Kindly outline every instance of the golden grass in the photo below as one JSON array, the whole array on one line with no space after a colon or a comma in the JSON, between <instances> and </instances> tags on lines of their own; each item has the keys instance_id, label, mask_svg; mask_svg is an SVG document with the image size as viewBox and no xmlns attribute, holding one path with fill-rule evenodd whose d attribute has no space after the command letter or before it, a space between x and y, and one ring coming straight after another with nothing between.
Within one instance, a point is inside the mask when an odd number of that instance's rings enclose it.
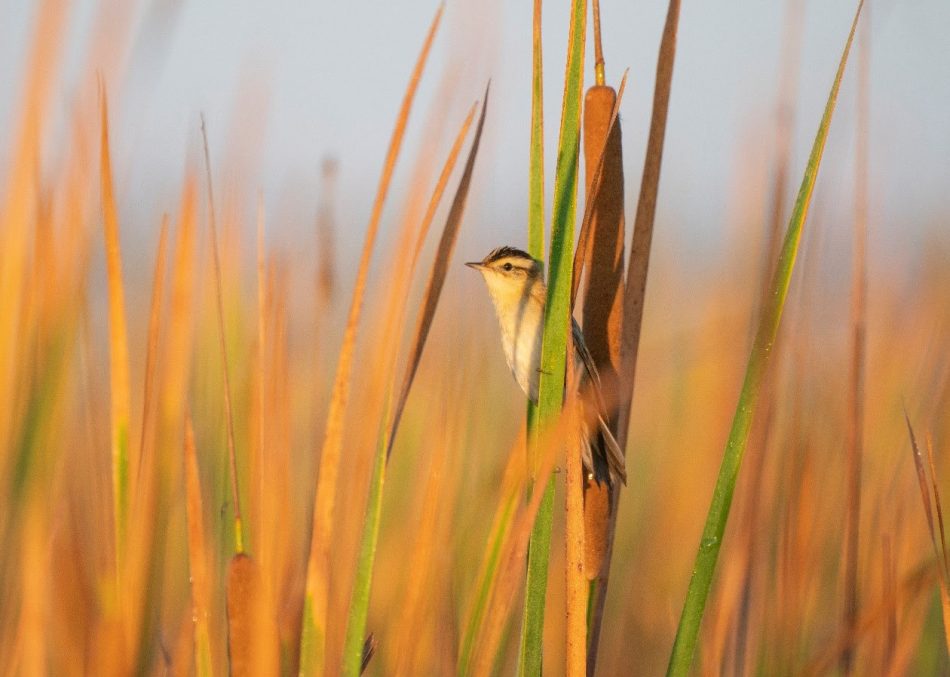
<instances>
[{"instance_id":1,"label":"golden grass","mask_svg":"<svg viewBox=\"0 0 950 677\"><path fill-rule=\"evenodd\" d=\"M15 145L12 153L6 197L0 212L0 230L4 237L0 263L0 349L0 400L12 403L20 372L16 355L23 349L21 344L24 329L19 322L22 313L24 276L27 268L27 250L30 232L22 225L30 222L38 191L37 185L39 144L46 120L45 115L57 65L65 23L66 3L60 0L47 0L40 5L31 49L27 62L21 117L13 137ZM17 411L11 407L0 407L0 467L9 471L12 428Z\"/></svg>"},{"instance_id":2,"label":"golden grass","mask_svg":"<svg viewBox=\"0 0 950 677\"><path fill-rule=\"evenodd\" d=\"M127 526L130 476L129 447L130 408L129 359L118 218L113 189L108 130L108 111L105 84L100 84L101 135L100 156L102 205L108 282L110 370L112 483L113 487L113 515L115 536L116 570L120 574Z\"/></svg>"},{"instance_id":3,"label":"golden grass","mask_svg":"<svg viewBox=\"0 0 950 677\"><path fill-rule=\"evenodd\" d=\"M504 674L516 671L528 542L545 494L528 486L556 486L555 510L542 648L546 673L580 672L596 658L598 674L659 673L666 664L696 539L741 373L747 319L755 304L770 212L708 271L689 267L671 238L653 256L629 433L631 483L615 507L613 541L581 548L577 458L563 456L563 439L573 427L570 407L537 442L539 467L525 455L522 399L504 369L487 300L452 257L456 237L481 226L442 200L476 120L459 70L444 78L410 197L392 194L391 202L419 201L390 224L381 207L394 173L398 138L386 162L356 283L344 284L357 265L341 259L326 231L344 238L345 214L323 221L313 256L290 257L277 237L265 239L265 219L284 205L232 176L228 159L219 166L222 204L220 282L214 278L208 213L200 203L194 167L185 164L179 190L153 214L138 207L140 195L118 175L121 133L110 140L104 90L98 110L93 86L57 127L57 55L65 26L65 4L41 3L4 171L7 180L0 210L0 459L0 674L295 674L317 670L311 654L300 655L308 586L323 657L323 675L338 669L376 441L390 383L403 402L379 508L378 543L361 648L373 650L366 674ZM913 272L870 262L864 319L864 431L860 487L860 546L852 551L858 584L851 588L843 568L844 516L854 504L848 485L854 322L824 322L847 316L847 285L822 273L847 261L828 245L827 230L842 221L819 209L802 249L804 277L794 283L765 410L753 429L748 476L741 478L697 650L696 668L703 673L829 674L849 656L853 674L941 674L947 670L948 567L942 513L950 388L948 288L939 241ZM587 279L616 280L624 246L616 233L598 240L605 210L585 208ZM608 185L619 148L597 151L618 110L607 87L593 89L601 142L585 140L588 184L601 163ZM596 337L587 315L600 313L604 356L617 366L617 296L609 303L579 302L589 340ZM590 600L600 638L583 644L587 577L605 554L610 593ZM241 480L246 513L244 554L234 554L230 477ZM234 455L228 460L220 336L227 336ZM488 171L491 110L478 162L464 171L474 193ZM902 400L922 444L910 459ZM851 621L841 622L849 588L860 592ZM128 464L127 487L113 464L124 444ZM327 340L349 321L341 349ZM876 212L865 213L873 253ZM111 526L125 512L124 545ZM119 112L122 91L113 87L110 100ZM395 134L406 129L407 98ZM349 311L335 301L351 294Z\"/></svg>"},{"instance_id":4,"label":"golden grass","mask_svg":"<svg viewBox=\"0 0 950 677\"><path fill-rule=\"evenodd\" d=\"M858 561L860 542L861 502L861 481L864 447L865 376L867 311L867 231L868 209L868 141L870 20L866 19L861 37L858 58L858 84L855 165L855 193L852 258L851 309L852 337L850 375L847 465L848 498L846 516L846 534L843 556L845 595L843 614L843 624L848 631L853 631L860 603ZM851 651L843 655L843 672L849 675L853 659Z\"/></svg>"},{"instance_id":5,"label":"golden grass","mask_svg":"<svg viewBox=\"0 0 950 677\"><path fill-rule=\"evenodd\" d=\"M443 10L441 5L436 13L413 71L397 118L366 233L339 357L321 453L314 507L312 536L308 564L302 647L305 674L322 674L324 669L331 542L333 538L334 513L341 452L343 444L343 417L347 408L357 332L362 308L367 276L382 212L414 98Z\"/></svg>"},{"instance_id":6,"label":"golden grass","mask_svg":"<svg viewBox=\"0 0 950 677\"><path fill-rule=\"evenodd\" d=\"M211 657L209 621L212 591L212 586L208 569L209 550L206 543L201 492L201 487L193 429L191 421L186 419L184 448L188 541L189 575L191 584L192 610L192 619L194 627L194 635L195 671L198 677L211 677L213 673Z\"/></svg>"},{"instance_id":7,"label":"golden grass","mask_svg":"<svg viewBox=\"0 0 950 677\"><path fill-rule=\"evenodd\" d=\"M224 309L221 256L219 250L216 213L213 186L213 179L205 118L201 116L201 132L206 175L211 246L214 281L214 292L223 380L223 394L232 507L234 518L234 534L235 554L240 555L244 553L243 525L239 484L230 375ZM239 581L244 579L244 573L239 573L237 577ZM244 572L247 568L241 565L237 571ZM229 574L229 589L232 578Z\"/></svg>"}]
</instances>

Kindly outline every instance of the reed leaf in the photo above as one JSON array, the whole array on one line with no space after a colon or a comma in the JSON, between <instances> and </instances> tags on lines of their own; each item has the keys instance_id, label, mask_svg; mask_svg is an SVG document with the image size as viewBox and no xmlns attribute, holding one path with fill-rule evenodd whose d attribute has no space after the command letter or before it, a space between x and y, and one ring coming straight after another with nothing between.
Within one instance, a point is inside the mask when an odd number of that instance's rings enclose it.
<instances>
[{"instance_id":1,"label":"reed leaf","mask_svg":"<svg viewBox=\"0 0 950 677\"><path fill-rule=\"evenodd\" d=\"M529 195L528 244L530 256L543 261L545 254L544 217L543 79L542 38L542 0L535 0L533 11L532 50L532 104L529 161ZM519 669L523 675L525 651L525 635L530 628L543 627L543 596L545 592L552 524L555 487L553 477L545 487L538 518L532 528L531 542L537 546L528 549L526 583L528 591L523 611L522 626L522 651ZM537 462L535 444L539 427L537 403L528 400L526 415L527 435L526 440L528 457L531 461L530 473L535 474ZM533 484L529 484L528 491L529 498L534 489ZM542 604L537 603L537 595L542 595ZM533 603L528 603L529 596L533 599Z\"/></svg>"},{"instance_id":2,"label":"reed leaf","mask_svg":"<svg viewBox=\"0 0 950 677\"><path fill-rule=\"evenodd\" d=\"M528 469L526 456L510 452L501 482L501 493L483 553L472 601L466 614L465 629L463 633L456 672L461 677L471 674L474 657L479 648L479 636L483 630L483 625L493 592L498 583L504 550L508 543ZM541 448L537 447L537 453L535 473L539 470ZM514 449L520 449L525 444L525 439L518 439ZM536 497L532 496L529 503Z\"/></svg>"},{"instance_id":3,"label":"reed leaf","mask_svg":"<svg viewBox=\"0 0 950 677\"><path fill-rule=\"evenodd\" d=\"M570 301L571 289L572 254L577 189L585 39L587 0L574 0L572 7L561 121L555 177L547 287L537 418L529 432L529 440L560 416L563 400L571 307ZM533 530L526 583L525 609L519 669L521 675L536 675L541 674L544 611L553 504L553 484L549 484L540 505L537 524Z\"/></svg>"},{"instance_id":4,"label":"reed leaf","mask_svg":"<svg viewBox=\"0 0 950 677\"><path fill-rule=\"evenodd\" d=\"M864 449L867 279L867 234L868 124L869 102L868 92L870 35L870 20L866 20L863 26L857 63L858 91L856 111L855 186L852 256L851 307L851 354L848 395L847 460L847 504L845 510L845 535L842 556L845 593L841 620L846 632L853 634L860 603L859 561L862 473ZM846 675L852 672L853 652L848 650L843 657L842 670Z\"/></svg>"},{"instance_id":5,"label":"reed leaf","mask_svg":"<svg viewBox=\"0 0 950 677\"><path fill-rule=\"evenodd\" d=\"M512 522L519 496L513 492L503 495L492 526L483 561L477 579L476 589L463 636L459 656L457 674L463 677L471 674L471 662L475 647L475 640L481 628L499 567L504 543Z\"/></svg>"},{"instance_id":6,"label":"reed leaf","mask_svg":"<svg viewBox=\"0 0 950 677\"><path fill-rule=\"evenodd\" d=\"M802 234L845 68L863 3L861 0L855 14L808 161L789 223L768 298L754 340L736 410L705 526L703 531L667 671L667 675L687 675L690 669L708 594L717 562L742 459L747 443L760 389L777 335Z\"/></svg>"},{"instance_id":7,"label":"reed leaf","mask_svg":"<svg viewBox=\"0 0 950 677\"><path fill-rule=\"evenodd\" d=\"M536 259L543 260L545 248L544 227L544 192L543 101L542 18L542 0L534 0L532 34L532 86L529 167L529 180L528 251Z\"/></svg>"},{"instance_id":8,"label":"reed leaf","mask_svg":"<svg viewBox=\"0 0 950 677\"><path fill-rule=\"evenodd\" d=\"M356 574L345 635L341 673L346 677L358 677L361 673L364 655L364 637L368 614L373 570L377 546L382 508L382 501L387 465L387 455L389 432L387 422L392 404L391 392L378 438L366 510L356 566Z\"/></svg>"},{"instance_id":9,"label":"reed leaf","mask_svg":"<svg viewBox=\"0 0 950 677\"><path fill-rule=\"evenodd\" d=\"M928 531L933 549L938 576L938 581L944 629L944 639L948 651L950 651L950 566L948 562L943 516L936 476L932 445L928 439L928 458L926 467L909 416L905 409L904 416L908 432L915 469L926 518ZM930 484L927 478L927 469L928 465L930 469Z\"/></svg>"},{"instance_id":10,"label":"reed leaf","mask_svg":"<svg viewBox=\"0 0 950 677\"><path fill-rule=\"evenodd\" d=\"M178 229L173 259L173 270L169 300L169 314L166 332L162 376L159 380L160 440L165 443L176 437L180 439L180 423L183 417L188 382L191 373L192 351L194 336L196 250L197 192L195 177L189 173L183 183L178 221Z\"/></svg>"},{"instance_id":11,"label":"reed leaf","mask_svg":"<svg viewBox=\"0 0 950 677\"><path fill-rule=\"evenodd\" d=\"M524 577L524 563L528 553L530 539L534 531L533 525L542 517L538 514L545 499L545 492L534 492L524 508L514 517L501 547L500 561L485 614L486 621L473 651L471 674L479 675L488 674L494 671L498 664L499 649L502 645L508 618ZM548 427L541 431L535 445L536 456L535 463L536 482L545 485L549 483L555 462L563 450L563 442L577 426L576 407L564 407L558 417ZM518 440L515 450L520 447L522 440ZM521 480L527 483L530 479Z\"/></svg>"},{"instance_id":12,"label":"reed leaf","mask_svg":"<svg viewBox=\"0 0 950 677\"><path fill-rule=\"evenodd\" d=\"M421 359L452 258L470 186L476 158L482 135L488 103L489 88L487 86L472 146L436 251L432 268L423 297L422 309L417 320L416 331L410 348L406 371L400 389L387 445L387 462L390 455L405 405ZM456 148L454 147L445 166L444 177L450 172L456 155ZM432 204L433 208L445 184L441 177ZM467 130L471 115L463 125L462 134Z\"/></svg>"},{"instance_id":13,"label":"reed leaf","mask_svg":"<svg viewBox=\"0 0 950 677\"><path fill-rule=\"evenodd\" d=\"M219 337L219 347L222 361L223 393L227 439L227 446L231 488L231 496L234 519L233 529L234 533L234 549L236 554L244 553L244 538L236 450L233 409L231 396L230 377L223 299L222 269L218 245L216 215L210 154L205 120L202 114L201 119L201 130L206 173L206 182L209 212L211 246L215 286L216 313Z\"/></svg>"},{"instance_id":14,"label":"reed leaf","mask_svg":"<svg viewBox=\"0 0 950 677\"><path fill-rule=\"evenodd\" d=\"M621 447L625 449L628 436L630 408L632 403L645 297L664 144L677 40L680 0L670 0L658 54L651 122L632 237L625 284L621 347L621 370L619 380L623 388L621 392L617 438Z\"/></svg>"},{"instance_id":15,"label":"reed leaf","mask_svg":"<svg viewBox=\"0 0 950 677\"><path fill-rule=\"evenodd\" d=\"M400 108L385 161L364 242L340 351L319 464L318 483L314 501L313 522L307 569L300 649L300 675L321 675L324 671L328 600L330 541L333 533L335 498L343 440L343 422L349 397L350 380L355 354L356 336L360 319L368 273L382 211L402 144L412 105L444 8L441 4L434 17L415 65Z\"/></svg>"},{"instance_id":16,"label":"reed leaf","mask_svg":"<svg viewBox=\"0 0 950 677\"><path fill-rule=\"evenodd\" d=\"M208 550L204 532L202 499L199 473L192 422L189 416L186 420L184 455L186 498L187 540L192 602L192 616L194 628L195 662L195 670L197 677L211 677L213 673L209 628L210 606L212 596L211 581L207 564Z\"/></svg>"},{"instance_id":17,"label":"reed leaf","mask_svg":"<svg viewBox=\"0 0 950 677\"><path fill-rule=\"evenodd\" d=\"M129 364L127 333L118 218L114 196L109 143L107 98L104 84L100 83L101 134L100 139L100 177L108 285L109 315L111 429L112 475L116 560L120 562L125 539L129 496L129 429L130 407Z\"/></svg>"},{"instance_id":18,"label":"reed leaf","mask_svg":"<svg viewBox=\"0 0 950 677\"><path fill-rule=\"evenodd\" d=\"M451 260L460 227L483 130L488 102L487 87L471 149L441 236L425 291L405 372L391 423L392 397L387 398L389 402L383 419L386 429L379 438L380 451L375 461L366 514L364 520L356 576L345 638L343 672L354 677L359 674L362 657L365 630L379 528L385 468L391 454L393 441L398 431L399 422L422 356ZM454 156L454 151L450 156L450 162ZM463 130L469 125L467 120Z\"/></svg>"},{"instance_id":19,"label":"reed leaf","mask_svg":"<svg viewBox=\"0 0 950 677\"><path fill-rule=\"evenodd\" d=\"M32 35L29 39L30 46L23 83L20 118L9 138L15 140L7 155L9 163L4 195L0 204L0 401L10 404L14 400L21 370L19 356L23 339L22 314L25 300L24 286L29 254L29 221L37 199L37 180L40 175L40 138L45 129L64 41L62 37L67 27L68 4L57 0L47 0L35 4L37 17ZM9 474L10 453L19 447L9 441L17 431L18 422L15 407L0 407L0 470ZM20 464L18 456L11 461Z\"/></svg>"},{"instance_id":20,"label":"reed leaf","mask_svg":"<svg viewBox=\"0 0 950 677\"><path fill-rule=\"evenodd\" d=\"M165 277L167 265L168 231L168 219L167 214L163 219L160 232L153 279L153 287L150 305L145 366L141 428L136 476L136 494L141 485L152 413L154 397L159 336L161 327L161 312L164 296Z\"/></svg>"}]
</instances>

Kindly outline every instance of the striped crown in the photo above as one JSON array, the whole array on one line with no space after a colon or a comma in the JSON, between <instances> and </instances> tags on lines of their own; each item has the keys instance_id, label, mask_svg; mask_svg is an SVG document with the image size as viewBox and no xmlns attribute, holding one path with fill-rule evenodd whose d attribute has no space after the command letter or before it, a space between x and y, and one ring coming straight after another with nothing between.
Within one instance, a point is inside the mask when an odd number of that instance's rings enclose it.
<instances>
[{"instance_id":1,"label":"striped crown","mask_svg":"<svg viewBox=\"0 0 950 677\"><path fill-rule=\"evenodd\" d=\"M487 255L483 261L484 264L489 264L500 259L512 257L515 258L521 258L534 263L536 260L523 250L513 247L507 246L503 246L493 250Z\"/></svg>"}]
</instances>

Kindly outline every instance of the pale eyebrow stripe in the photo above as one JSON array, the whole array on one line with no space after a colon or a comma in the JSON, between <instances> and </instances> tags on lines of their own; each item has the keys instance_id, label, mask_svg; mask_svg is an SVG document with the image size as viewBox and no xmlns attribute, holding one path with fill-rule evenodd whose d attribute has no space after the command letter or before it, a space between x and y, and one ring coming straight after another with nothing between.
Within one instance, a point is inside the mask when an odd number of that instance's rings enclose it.
<instances>
[{"instance_id":1,"label":"pale eyebrow stripe","mask_svg":"<svg viewBox=\"0 0 950 677\"><path fill-rule=\"evenodd\" d=\"M529 262L524 259L512 257L510 258L501 259L495 262L496 263L501 266L510 263L513 267L530 272L534 269L533 262Z\"/></svg>"}]
</instances>

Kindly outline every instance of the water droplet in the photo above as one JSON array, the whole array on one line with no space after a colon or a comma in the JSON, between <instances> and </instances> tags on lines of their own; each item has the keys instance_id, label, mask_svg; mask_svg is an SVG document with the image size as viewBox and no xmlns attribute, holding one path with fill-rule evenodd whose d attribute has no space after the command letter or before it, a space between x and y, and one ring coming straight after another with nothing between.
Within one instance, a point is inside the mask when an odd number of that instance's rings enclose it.
<instances>
[{"instance_id":1,"label":"water droplet","mask_svg":"<svg viewBox=\"0 0 950 677\"><path fill-rule=\"evenodd\" d=\"M701 549L707 551L712 549L718 545L719 539L714 536L702 539L701 544Z\"/></svg>"}]
</instances>

